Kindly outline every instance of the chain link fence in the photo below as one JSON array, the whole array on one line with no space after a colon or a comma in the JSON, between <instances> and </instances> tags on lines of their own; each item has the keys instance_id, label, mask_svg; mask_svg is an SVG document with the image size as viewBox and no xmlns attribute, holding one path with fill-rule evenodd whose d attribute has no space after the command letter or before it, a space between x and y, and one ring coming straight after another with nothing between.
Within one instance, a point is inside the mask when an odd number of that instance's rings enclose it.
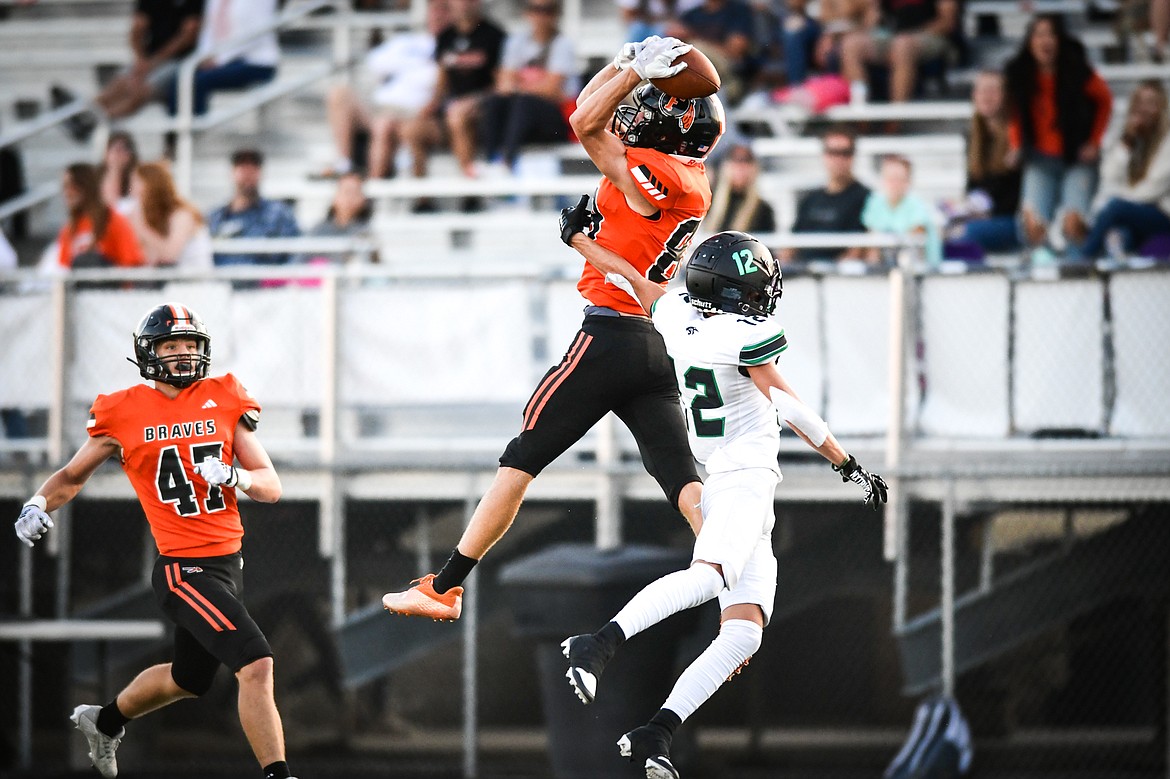
<instances>
[{"instance_id":1,"label":"chain link fence","mask_svg":"<svg viewBox=\"0 0 1170 779\"><path fill-rule=\"evenodd\" d=\"M877 775L897 750L918 699L935 690L953 691L974 729L978 776L1067 775L1084 770L1166 775L1168 621L1165 555L1170 486L1170 352L1170 275L1159 269L1045 279L1008 273L809 275L787 279L780 309L791 344L780 370L868 468L889 475L896 499L883 516L860 509L853 491L789 435L783 438L774 543L781 570L776 615L752 664L689 722L683 775L710 777ZM266 408L260 433L283 476L287 497L274 506L244 502L247 602L277 652L277 691L294 763L326 776L393 770L409 775L550 776L537 646L519 635L502 568L558 543L592 544L605 517L617 521L622 542L689 550L689 532L646 476L625 430L603 425L539 479L512 530L478 569L464 619L452 626L386 616L379 596L442 564L487 484L534 381L569 342L580 315L571 278L556 271L479 279L402 278L377 274L264 288L219 281L118 289L43 288L21 279L0 285L1 376L0 512L14 518L22 501L84 438L83 416L94 395L138 380L125 357L136 315L163 299L180 299L205 315L213 334L215 371L235 370ZM145 578L154 550L125 478L113 462L102 468L35 551L0 543L0 620L158 619ZM0 768L16 771L25 759L36 776L86 765L65 715L80 701L105 702L141 668L168 659L166 640L0 641ZM121 752L126 767L239 775L253 768L236 716L233 681L223 673L210 694L135 722ZM663 648L662 662L680 670L715 634L717 608L702 609L690 638ZM469 331L477 333L477 349L458 348Z\"/></svg>"}]
</instances>

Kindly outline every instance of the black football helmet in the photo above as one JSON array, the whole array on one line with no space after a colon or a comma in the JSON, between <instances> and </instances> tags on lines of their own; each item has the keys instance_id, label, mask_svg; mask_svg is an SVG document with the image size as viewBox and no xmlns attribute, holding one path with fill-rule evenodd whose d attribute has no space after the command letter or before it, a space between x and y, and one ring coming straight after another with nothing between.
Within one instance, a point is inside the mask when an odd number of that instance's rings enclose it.
<instances>
[{"instance_id":1,"label":"black football helmet","mask_svg":"<svg viewBox=\"0 0 1170 779\"><path fill-rule=\"evenodd\" d=\"M782 294L782 274L778 264L764 244L749 234L736 231L725 231L707 238L692 253L686 269L685 284L691 304L702 311L720 311L734 314L767 316L772 314Z\"/></svg>"},{"instance_id":2,"label":"black football helmet","mask_svg":"<svg viewBox=\"0 0 1170 779\"><path fill-rule=\"evenodd\" d=\"M648 82L634 91L632 97L633 105L620 105L615 112L610 129L623 143L630 147L651 148L665 153L703 159L713 150L724 130L725 118L723 107L717 96L690 99L674 98Z\"/></svg>"},{"instance_id":3,"label":"black football helmet","mask_svg":"<svg viewBox=\"0 0 1170 779\"><path fill-rule=\"evenodd\" d=\"M139 323L134 333L134 363L139 367L142 378L163 382L183 389L208 375L211 359L211 338L201 318L192 310L178 303L171 303L158 306L148 312ZM194 339L199 347L199 352L192 356L161 358L155 353L156 345L165 340L178 337ZM190 366L182 371L176 370L185 363Z\"/></svg>"}]
</instances>

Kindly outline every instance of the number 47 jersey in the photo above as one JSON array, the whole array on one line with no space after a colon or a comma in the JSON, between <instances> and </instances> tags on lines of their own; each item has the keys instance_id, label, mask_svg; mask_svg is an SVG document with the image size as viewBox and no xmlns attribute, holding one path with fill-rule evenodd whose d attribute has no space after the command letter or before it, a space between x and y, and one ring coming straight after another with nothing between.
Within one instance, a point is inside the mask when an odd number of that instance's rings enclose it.
<instances>
[{"instance_id":1,"label":"number 47 jersey","mask_svg":"<svg viewBox=\"0 0 1170 779\"><path fill-rule=\"evenodd\" d=\"M88 430L91 437L108 436L117 440L122 448L122 465L143 508L159 552L166 557L210 557L232 554L240 550L243 531L234 488L212 487L194 471L194 464L211 455L229 464L233 462L235 430L241 421L254 430L261 407L232 374L196 381L173 399L143 383L109 395L99 395L91 408Z\"/></svg>"},{"instance_id":2,"label":"number 47 jersey","mask_svg":"<svg viewBox=\"0 0 1170 779\"><path fill-rule=\"evenodd\" d=\"M680 262L711 202L710 188L702 160L673 156L653 149L628 147L626 151L626 166L628 173L650 203L660 210L652 217L642 216L630 208L623 193L607 178L603 178L596 194L594 220L587 234L602 246L618 254L654 283L664 284L674 276ZM605 283L604 276L586 262L577 288L590 303L631 314L645 315L639 303L621 289Z\"/></svg>"},{"instance_id":3,"label":"number 47 jersey","mask_svg":"<svg viewBox=\"0 0 1170 779\"><path fill-rule=\"evenodd\" d=\"M661 334L675 367L692 450L695 457L711 474L747 468L766 468L778 472L779 420L771 401L754 384L746 368L773 362L788 346L783 328L774 317L746 316L724 313L706 316L691 305L684 292L668 292L653 305L654 326Z\"/></svg>"}]
</instances>

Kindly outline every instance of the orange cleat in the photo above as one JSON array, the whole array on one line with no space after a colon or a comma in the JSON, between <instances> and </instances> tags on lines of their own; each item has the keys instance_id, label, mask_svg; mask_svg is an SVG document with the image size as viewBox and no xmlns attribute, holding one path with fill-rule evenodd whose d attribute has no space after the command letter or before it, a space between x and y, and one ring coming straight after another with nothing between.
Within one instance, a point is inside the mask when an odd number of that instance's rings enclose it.
<instances>
[{"instance_id":1,"label":"orange cleat","mask_svg":"<svg viewBox=\"0 0 1170 779\"><path fill-rule=\"evenodd\" d=\"M436 574L428 574L419 579L414 580L410 588L402 592L393 592L385 594L382 599L383 607L392 613L401 615L429 617L437 621L453 621L458 619L461 615L463 587L454 587L442 594L437 593L432 585Z\"/></svg>"}]
</instances>

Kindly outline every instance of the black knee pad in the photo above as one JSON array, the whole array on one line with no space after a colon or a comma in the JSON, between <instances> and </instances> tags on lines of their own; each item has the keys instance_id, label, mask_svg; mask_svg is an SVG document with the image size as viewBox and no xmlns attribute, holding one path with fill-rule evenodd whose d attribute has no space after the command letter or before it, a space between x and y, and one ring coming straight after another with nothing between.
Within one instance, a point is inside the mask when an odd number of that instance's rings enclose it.
<instances>
[{"instance_id":1,"label":"black knee pad","mask_svg":"<svg viewBox=\"0 0 1170 779\"><path fill-rule=\"evenodd\" d=\"M172 663L171 674L173 681L182 689L198 697L208 693L214 681L217 666L199 666L195 664L182 664Z\"/></svg>"}]
</instances>

